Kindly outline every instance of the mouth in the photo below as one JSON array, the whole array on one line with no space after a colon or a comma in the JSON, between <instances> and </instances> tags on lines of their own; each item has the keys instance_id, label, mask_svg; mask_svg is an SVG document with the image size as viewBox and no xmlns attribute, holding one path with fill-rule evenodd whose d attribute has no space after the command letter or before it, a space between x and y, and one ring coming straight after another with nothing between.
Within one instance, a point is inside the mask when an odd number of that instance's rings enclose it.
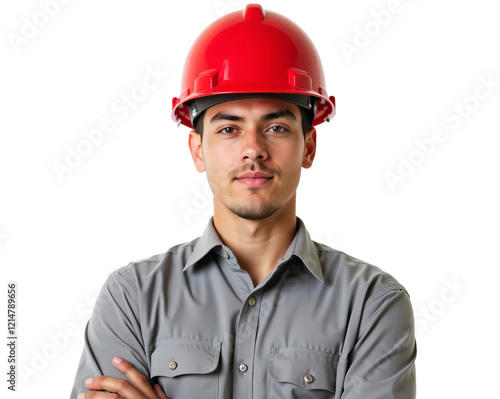
<instances>
[{"instance_id":1,"label":"mouth","mask_svg":"<svg viewBox=\"0 0 500 399\"><path fill-rule=\"evenodd\" d=\"M244 185L254 187L259 187L264 185L270 182L274 177L262 172L252 172L250 173L246 173L236 178L235 180Z\"/></svg>"}]
</instances>

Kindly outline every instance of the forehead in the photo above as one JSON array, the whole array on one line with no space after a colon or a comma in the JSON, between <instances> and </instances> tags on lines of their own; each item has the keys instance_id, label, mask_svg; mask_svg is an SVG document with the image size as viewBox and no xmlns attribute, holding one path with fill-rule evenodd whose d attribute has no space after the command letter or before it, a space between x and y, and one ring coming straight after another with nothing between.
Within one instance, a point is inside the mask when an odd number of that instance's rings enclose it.
<instances>
[{"instance_id":1,"label":"forehead","mask_svg":"<svg viewBox=\"0 0 500 399\"><path fill-rule=\"evenodd\" d=\"M246 99L242 99L229 101L214 105L206 110L205 115L205 120L210 120L215 115L220 113L236 115L245 118L260 117L264 115L281 111L288 110L296 116L297 121L300 121L300 111L297 105L286 101L264 98L248 98Z\"/></svg>"}]
</instances>

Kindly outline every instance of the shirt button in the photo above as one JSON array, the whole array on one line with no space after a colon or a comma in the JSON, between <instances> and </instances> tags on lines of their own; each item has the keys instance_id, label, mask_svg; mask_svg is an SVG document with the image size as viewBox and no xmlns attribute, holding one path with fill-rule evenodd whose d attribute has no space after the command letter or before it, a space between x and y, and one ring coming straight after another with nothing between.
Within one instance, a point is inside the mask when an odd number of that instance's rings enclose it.
<instances>
[{"instance_id":1,"label":"shirt button","mask_svg":"<svg viewBox=\"0 0 500 399\"><path fill-rule=\"evenodd\" d=\"M312 383L314 381L314 377L312 375L308 374L307 373L304 377L304 381L308 384Z\"/></svg>"},{"instance_id":2,"label":"shirt button","mask_svg":"<svg viewBox=\"0 0 500 399\"><path fill-rule=\"evenodd\" d=\"M178 364L177 362L173 361L171 362L170 362L168 366L171 370L175 370L177 368Z\"/></svg>"},{"instance_id":3,"label":"shirt button","mask_svg":"<svg viewBox=\"0 0 500 399\"><path fill-rule=\"evenodd\" d=\"M244 373L248 370L248 366L245 364L243 363L239 365L239 370L243 373Z\"/></svg>"},{"instance_id":4,"label":"shirt button","mask_svg":"<svg viewBox=\"0 0 500 399\"><path fill-rule=\"evenodd\" d=\"M225 251L223 251L223 256L227 259L229 259L230 255Z\"/></svg>"},{"instance_id":5,"label":"shirt button","mask_svg":"<svg viewBox=\"0 0 500 399\"><path fill-rule=\"evenodd\" d=\"M249 306L253 307L253 305L254 307L256 303L256 299L253 297L252 297L248 299L248 302Z\"/></svg>"}]
</instances>

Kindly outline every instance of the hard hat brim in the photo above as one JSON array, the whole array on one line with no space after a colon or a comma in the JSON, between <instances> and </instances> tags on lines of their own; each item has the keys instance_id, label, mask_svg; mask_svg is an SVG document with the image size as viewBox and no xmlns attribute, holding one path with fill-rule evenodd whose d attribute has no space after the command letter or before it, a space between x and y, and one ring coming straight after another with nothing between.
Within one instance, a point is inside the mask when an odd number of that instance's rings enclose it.
<instances>
[{"instance_id":1,"label":"hard hat brim","mask_svg":"<svg viewBox=\"0 0 500 399\"><path fill-rule=\"evenodd\" d=\"M186 105L188 108L191 121L193 126L197 117L206 110L211 107L218 104L230 101L253 98L263 98L274 99L289 102L303 108L310 113L313 120L316 109L316 98L307 95L287 93L232 93L230 94L225 94L213 95L205 97L201 97L187 102Z\"/></svg>"}]
</instances>

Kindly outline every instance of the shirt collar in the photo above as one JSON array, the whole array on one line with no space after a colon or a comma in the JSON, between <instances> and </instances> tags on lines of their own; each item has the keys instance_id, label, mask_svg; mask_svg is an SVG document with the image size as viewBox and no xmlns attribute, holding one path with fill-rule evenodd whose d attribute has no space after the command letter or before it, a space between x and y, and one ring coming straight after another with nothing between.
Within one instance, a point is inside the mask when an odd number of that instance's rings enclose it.
<instances>
[{"instance_id":1,"label":"shirt collar","mask_svg":"<svg viewBox=\"0 0 500 399\"><path fill-rule=\"evenodd\" d=\"M306 267L319 281L324 282L323 273L317 249L315 244L312 240L302 220L297 217L297 231L295 237L282 260L285 261L289 260L293 256L298 257Z\"/></svg>"},{"instance_id":2,"label":"shirt collar","mask_svg":"<svg viewBox=\"0 0 500 399\"><path fill-rule=\"evenodd\" d=\"M294 256L298 257L310 272L320 281L324 282L323 274L317 249L315 244L310 237L308 232L304 224L301 219L297 217L297 232L285 255L280 261L280 263L287 261ZM224 248L224 246L213 225L213 218L211 218L203 234L196 243L194 249L183 270L185 271L191 266L199 261L214 248L219 246Z\"/></svg>"},{"instance_id":3,"label":"shirt collar","mask_svg":"<svg viewBox=\"0 0 500 399\"><path fill-rule=\"evenodd\" d=\"M187 262L183 270L184 271L194 264L200 260L209 252L214 248L218 246L223 246L223 244L215 229L213 225L213 216L209 221L207 226L203 234L197 241L195 245L194 249Z\"/></svg>"}]
</instances>

